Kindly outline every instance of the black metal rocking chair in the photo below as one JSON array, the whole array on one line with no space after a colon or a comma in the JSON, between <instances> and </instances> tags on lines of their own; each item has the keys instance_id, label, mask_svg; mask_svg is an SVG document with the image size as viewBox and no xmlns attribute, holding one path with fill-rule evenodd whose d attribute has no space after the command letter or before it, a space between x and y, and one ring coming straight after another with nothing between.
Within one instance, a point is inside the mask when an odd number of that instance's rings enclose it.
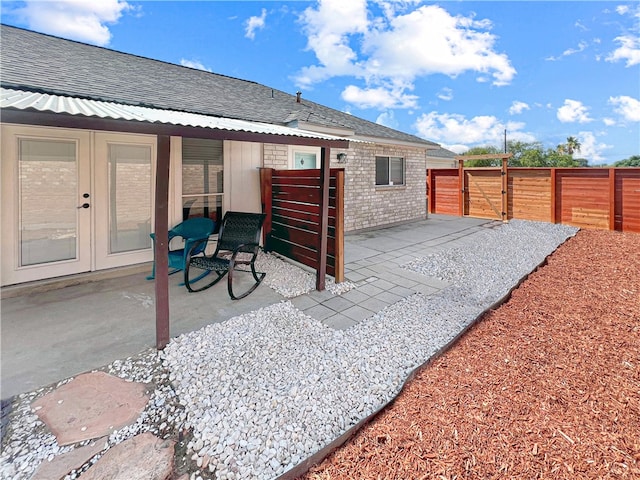
<instances>
[{"instance_id":1,"label":"black metal rocking chair","mask_svg":"<svg viewBox=\"0 0 640 480\"><path fill-rule=\"evenodd\" d=\"M264 278L267 273L255 271L255 261L258 254L261 229L266 216L265 214L238 212L227 212L224 217L219 232L217 246L215 252L210 256L191 256L191 251L188 252L184 272L184 282L187 289L191 292L198 292L209 288L219 282L224 276L228 274L228 291L231 298L235 300L244 298L255 290ZM235 295L233 291L233 279L235 271L251 273L253 277L253 282L250 288L240 295ZM212 281L198 288L194 288L192 284L202 279L209 273L213 273L217 276ZM194 244L191 250L197 252L198 244Z\"/></svg>"}]
</instances>

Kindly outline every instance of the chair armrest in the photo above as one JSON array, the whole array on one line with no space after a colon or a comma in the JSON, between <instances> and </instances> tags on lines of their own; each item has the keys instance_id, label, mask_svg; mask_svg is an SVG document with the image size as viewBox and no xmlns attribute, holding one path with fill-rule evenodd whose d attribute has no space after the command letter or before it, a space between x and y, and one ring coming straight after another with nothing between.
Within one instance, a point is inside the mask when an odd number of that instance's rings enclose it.
<instances>
[{"instance_id":1,"label":"chair armrest","mask_svg":"<svg viewBox=\"0 0 640 480\"><path fill-rule=\"evenodd\" d=\"M193 253L195 251L204 243L208 242L209 236L196 239L191 238L186 239L184 251L184 257L185 265L188 264ZM188 244L192 245L189 248Z\"/></svg>"},{"instance_id":2,"label":"chair armrest","mask_svg":"<svg viewBox=\"0 0 640 480\"><path fill-rule=\"evenodd\" d=\"M239 253L245 253L252 254L251 260L243 261L238 262L241 264L253 264L256 258L259 251L259 244L251 242L252 243L247 243L237 246L235 250L233 250L232 255L230 259L230 269L233 269L233 266L236 262L236 258Z\"/></svg>"}]
</instances>

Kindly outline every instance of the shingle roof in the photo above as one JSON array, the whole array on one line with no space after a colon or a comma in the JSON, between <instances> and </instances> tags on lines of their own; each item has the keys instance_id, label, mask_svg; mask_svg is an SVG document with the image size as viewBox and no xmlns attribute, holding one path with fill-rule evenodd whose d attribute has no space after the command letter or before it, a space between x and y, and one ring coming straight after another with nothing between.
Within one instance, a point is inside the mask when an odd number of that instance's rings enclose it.
<instances>
[{"instance_id":1,"label":"shingle roof","mask_svg":"<svg viewBox=\"0 0 640 480\"><path fill-rule=\"evenodd\" d=\"M454 152L446 149L442 147L440 147L440 148L428 151L427 154L430 157L445 158L449 158L454 159L457 154Z\"/></svg>"},{"instance_id":2,"label":"shingle roof","mask_svg":"<svg viewBox=\"0 0 640 480\"><path fill-rule=\"evenodd\" d=\"M5 25L0 25L1 54L0 59L0 82L2 86L132 105L137 105L282 125L294 118L325 127L352 129L358 135L411 143L427 147L437 144L304 99L298 104L295 96L257 83L102 48Z\"/></svg>"}]
</instances>

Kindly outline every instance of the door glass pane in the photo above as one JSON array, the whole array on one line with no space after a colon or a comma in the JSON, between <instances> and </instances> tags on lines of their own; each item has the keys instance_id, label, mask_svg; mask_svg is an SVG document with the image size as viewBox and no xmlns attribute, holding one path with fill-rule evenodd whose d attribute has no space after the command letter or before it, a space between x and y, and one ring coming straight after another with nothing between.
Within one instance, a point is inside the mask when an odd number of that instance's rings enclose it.
<instances>
[{"instance_id":1,"label":"door glass pane","mask_svg":"<svg viewBox=\"0 0 640 480\"><path fill-rule=\"evenodd\" d=\"M151 146L109 144L108 182L109 194L109 253L118 253L151 248L151 240L149 234L151 230L151 187L152 183Z\"/></svg>"},{"instance_id":2,"label":"door glass pane","mask_svg":"<svg viewBox=\"0 0 640 480\"><path fill-rule=\"evenodd\" d=\"M77 208L78 168L75 141L66 141L22 139L19 142L19 179L20 265L25 266L73 259L77 258Z\"/></svg>"},{"instance_id":3,"label":"door glass pane","mask_svg":"<svg viewBox=\"0 0 640 480\"><path fill-rule=\"evenodd\" d=\"M313 169L317 168L316 165L316 153L305 153L295 152L294 157L294 169Z\"/></svg>"}]
</instances>

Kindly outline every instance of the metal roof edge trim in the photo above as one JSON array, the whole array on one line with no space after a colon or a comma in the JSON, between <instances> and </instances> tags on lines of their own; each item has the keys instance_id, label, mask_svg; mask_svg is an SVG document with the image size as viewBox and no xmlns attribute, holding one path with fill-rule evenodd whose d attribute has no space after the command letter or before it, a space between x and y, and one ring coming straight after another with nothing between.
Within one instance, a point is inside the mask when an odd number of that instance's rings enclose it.
<instances>
[{"instance_id":1,"label":"metal roof edge trim","mask_svg":"<svg viewBox=\"0 0 640 480\"><path fill-rule=\"evenodd\" d=\"M189 127L204 128L306 138L326 140L355 141L359 140L326 134L316 133L279 125L186 112L97 100L31 91L14 88L0 87L0 108L13 108L19 110L27 110L103 118L185 126Z\"/></svg>"}]
</instances>

